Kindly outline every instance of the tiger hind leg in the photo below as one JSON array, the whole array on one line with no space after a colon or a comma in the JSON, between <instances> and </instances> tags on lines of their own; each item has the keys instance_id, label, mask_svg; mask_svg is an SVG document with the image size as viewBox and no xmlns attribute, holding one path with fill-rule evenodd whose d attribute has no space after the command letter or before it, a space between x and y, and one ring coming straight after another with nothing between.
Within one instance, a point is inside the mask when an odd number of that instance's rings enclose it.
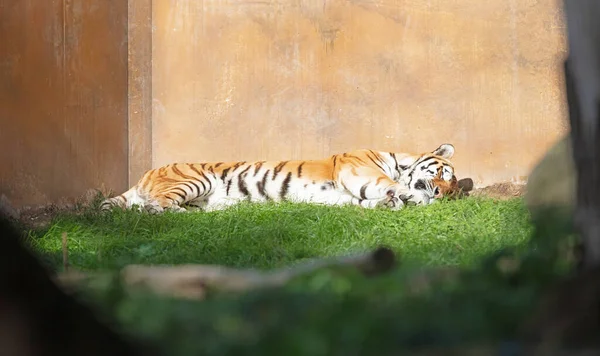
<instances>
[{"instance_id":1,"label":"tiger hind leg","mask_svg":"<svg viewBox=\"0 0 600 356\"><path fill-rule=\"evenodd\" d=\"M180 206L178 202L175 202L168 199L158 199L151 202L146 203L144 206L144 210L150 214L160 214L166 211L177 212L188 212L188 210L181 206Z\"/></svg>"},{"instance_id":2,"label":"tiger hind leg","mask_svg":"<svg viewBox=\"0 0 600 356\"><path fill-rule=\"evenodd\" d=\"M136 185L127 191L120 195L111 198L107 198L103 201L101 203L99 207L100 212L105 213L117 208L123 209L123 210L132 208L134 206L144 206L145 200L138 193Z\"/></svg>"}]
</instances>

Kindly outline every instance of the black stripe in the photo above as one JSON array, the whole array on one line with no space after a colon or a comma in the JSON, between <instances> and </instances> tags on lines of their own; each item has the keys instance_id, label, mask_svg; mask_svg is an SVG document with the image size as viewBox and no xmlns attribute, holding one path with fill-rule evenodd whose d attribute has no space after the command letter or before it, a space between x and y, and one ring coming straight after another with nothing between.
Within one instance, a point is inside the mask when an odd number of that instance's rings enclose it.
<instances>
[{"instance_id":1,"label":"black stripe","mask_svg":"<svg viewBox=\"0 0 600 356\"><path fill-rule=\"evenodd\" d=\"M248 166L248 167L239 173L239 176L241 176L245 174L246 174L246 173L251 167L252 166Z\"/></svg>"},{"instance_id":2,"label":"black stripe","mask_svg":"<svg viewBox=\"0 0 600 356\"><path fill-rule=\"evenodd\" d=\"M383 164L386 163L378 156L380 155L376 153L372 150L369 150L378 161Z\"/></svg>"},{"instance_id":3,"label":"black stripe","mask_svg":"<svg viewBox=\"0 0 600 356\"><path fill-rule=\"evenodd\" d=\"M421 170L426 170L433 165L437 165L438 163L439 162L435 161L431 163L429 163L429 164L425 166L421 166ZM422 162L420 163L422 163L426 162L424 161Z\"/></svg>"},{"instance_id":4,"label":"black stripe","mask_svg":"<svg viewBox=\"0 0 600 356\"><path fill-rule=\"evenodd\" d=\"M204 178L204 179L208 185L208 190L206 190L206 188L202 180L199 181L201 182L203 187L205 190L203 195L205 195L212 191L212 184L208 178L204 173L205 172L201 172L201 177Z\"/></svg>"},{"instance_id":5,"label":"black stripe","mask_svg":"<svg viewBox=\"0 0 600 356\"><path fill-rule=\"evenodd\" d=\"M341 183L343 188L347 191L349 191L349 190L345 185L343 181Z\"/></svg>"},{"instance_id":6,"label":"black stripe","mask_svg":"<svg viewBox=\"0 0 600 356\"><path fill-rule=\"evenodd\" d=\"M223 170L220 178L223 182L225 181L225 177L226 177L230 170L230 168L227 168Z\"/></svg>"},{"instance_id":7,"label":"black stripe","mask_svg":"<svg viewBox=\"0 0 600 356\"><path fill-rule=\"evenodd\" d=\"M412 170L408 175L409 179L408 186L409 186L409 188L412 183L414 170Z\"/></svg>"},{"instance_id":8,"label":"black stripe","mask_svg":"<svg viewBox=\"0 0 600 356\"><path fill-rule=\"evenodd\" d=\"M257 186L259 193L260 194L266 198L267 200L271 200L271 199L268 195L265 188L267 180L267 177L270 171L271 170L267 170L263 177L261 181L257 182Z\"/></svg>"},{"instance_id":9,"label":"black stripe","mask_svg":"<svg viewBox=\"0 0 600 356\"><path fill-rule=\"evenodd\" d=\"M353 157L360 162L360 163L365 164L367 163L359 157L357 156Z\"/></svg>"},{"instance_id":10,"label":"black stripe","mask_svg":"<svg viewBox=\"0 0 600 356\"><path fill-rule=\"evenodd\" d=\"M426 162L431 161L438 162L439 160L435 157L427 156L423 156L418 160L419 164L422 164Z\"/></svg>"},{"instance_id":11,"label":"black stripe","mask_svg":"<svg viewBox=\"0 0 600 356\"><path fill-rule=\"evenodd\" d=\"M172 192L168 192L174 194L178 196L184 201L185 201L185 196L187 195L183 195L176 191L170 191ZM172 200L174 201L173 198ZM174 187L173 189L175 189Z\"/></svg>"},{"instance_id":12,"label":"black stripe","mask_svg":"<svg viewBox=\"0 0 600 356\"><path fill-rule=\"evenodd\" d=\"M289 171L282 183L282 184L280 192L280 198L283 199L284 199L287 194L287 192L289 188L289 184L290 182L292 177L292 173L290 172Z\"/></svg>"},{"instance_id":13,"label":"black stripe","mask_svg":"<svg viewBox=\"0 0 600 356\"><path fill-rule=\"evenodd\" d=\"M191 191L192 191L192 195L200 196L200 189L198 185L192 181L187 181L182 183L186 184ZM197 188L194 195L194 189L193 187Z\"/></svg>"},{"instance_id":14,"label":"black stripe","mask_svg":"<svg viewBox=\"0 0 600 356\"><path fill-rule=\"evenodd\" d=\"M250 200L251 196L251 195L247 188L246 181L245 183L246 172L252 167L250 166L249 166L239 174L238 179L238 188L240 192L241 193L245 196L249 197Z\"/></svg>"},{"instance_id":15,"label":"black stripe","mask_svg":"<svg viewBox=\"0 0 600 356\"><path fill-rule=\"evenodd\" d=\"M246 163L246 161L244 161L236 163L233 167L233 171L234 171L238 168Z\"/></svg>"},{"instance_id":16,"label":"black stripe","mask_svg":"<svg viewBox=\"0 0 600 356\"><path fill-rule=\"evenodd\" d=\"M399 167L397 159L395 153L391 152L390 151L390 156L394 159L396 170L398 170L398 166Z\"/></svg>"},{"instance_id":17,"label":"black stripe","mask_svg":"<svg viewBox=\"0 0 600 356\"><path fill-rule=\"evenodd\" d=\"M363 185L360 190L360 197L363 199L367 199L366 194L366 190L368 186L369 183L367 183Z\"/></svg>"},{"instance_id":18,"label":"black stripe","mask_svg":"<svg viewBox=\"0 0 600 356\"><path fill-rule=\"evenodd\" d=\"M182 172L181 171L176 165L173 165L172 169L176 174L181 176L182 177L186 179L195 179L195 177L187 175Z\"/></svg>"},{"instance_id":19,"label":"black stripe","mask_svg":"<svg viewBox=\"0 0 600 356\"><path fill-rule=\"evenodd\" d=\"M205 169L206 163L202 163L201 165L200 163L200 167L203 169Z\"/></svg>"},{"instance_id":20,"label":"black stripe","mask_svg":"<svg viewBox=\"0 0 600 356\"><path fill-rule=\"evenodd\" d=\"M188 167L193 170L196 174L201 175L202 175L202 172L197 169L193 164L188 164Z\"/></svg>"},{"instance_id":21,"label":"black stripe","mask_svg":"<svg viewBox=\"0 0 600 356\"><path fill-rule=\"evenodd\" d=\"M207 177L200 171L195 167L194 166L193 164L189 163L188 164L188 168L189 166L191 170L195 172L196 172L197 175L202 176L205 178ZM201 167L203 166L201 165L200 165Z\"/></svg>"},{"instance_id":22,"label":"black stripe","mask_svg":"<svg viewBox=\"0 0 600 356\"><path fill-rule=\"evenodd\" d=\"M103 202L100 206L100 209L104 208L106 206L112 206L113 204L113 202L111 201L107 201Z\"/></svg>"},{"instance_id":23,"label":"black stripe","mask_svg":"<svg viewBox=\"0 0 600 356\"><path fill-rule=\"evenodd\" d=\"M202 183L202 194L200 194L200 186L199 188L197 184L194 184L198 190L198 196L206 194L207 190L206 189L206 184L200 179L198 179L198 183L199 181L201 185ZM209 187L210 185L210 181L207 180ZM203 172L202 175L202 176L206 177Z\"/></svg>"},{"instance_id":24,"label":"black stripe","mask_svg":"<svg viewBox=\"0 0 600 356\"><path fill-rule=\"evenodd\" d=\"M305 163L306 162L302 162L298 167L297 172L298 179L299 178L302 176L302 168Z\"/></svg>"},{"instance_id":25,"label":"black stripe","mask_svg":"<svg viewBox=\"0 0 600 356\"><path fill-rule=\"evenodd\" d=\"M232 183L232 181L230 178L227 183L226 191L226 195L229 195L230 188Z\"/></svg>"},{"instance_id":26,"label":"black stripe","mask_svg":"<svg viewBox=\"0 0 600 356\"><path fill-rule=\"evenodd\" d=\"M242 194L250 199L251 199L251 195L247 188L245 181L243 179L239 178L238 181L238 188L241 194Z\"/></svg>"},{"instance_id":27,"label":"black stripe","mask_svg":"<svg viewBox=\"0 0 600 356\"><path fill-rule=\"evenodd\" d=\"M256 176L264 163L264 161L259 161L261 162L257 162L256 165L255 169L254 176Z\"/></svg>"},{"instance_id":28,"label":"black stripe","mask_svg":"<svg viewBox=\"0 0 600 356\"><path fill-rule=\"evenodd\" d=\"M368 154L365 155L378 167L383 171L386 171L372 158L370 158L372 157Z\"/></svg>"},{"instance_id":29,"label":"black stripe","mask_svg":"<svg viewBox=\"0 0 600 356\"><path fill-rule=\"evenodd\" d=\"M215 168L217 168L223 164L223 162L219 162L215 164L214 167Z\"/></svg>"},{"instance_id":30,"label":"black stripe","mask_svg":"<svg viewBox=\"0 0 600 356\"><path fill-rule=\"evenodd\" d=\"M176 190L180 191L185 195L189 194L188 193L187 191L182 188L178 186L171 188L171 190Z\"/></svg>"},{"instance_id":31,"label":"black stripe","mask_svg":"<svg viewBox=\"0 0 600 356\"><path fill-rule=\"evenodd\" d=\"M281 171L284 166L289 162L287 161L283 161L274 168L272 180L275 180L277 176Z\"/></svg>"}]
</instances>

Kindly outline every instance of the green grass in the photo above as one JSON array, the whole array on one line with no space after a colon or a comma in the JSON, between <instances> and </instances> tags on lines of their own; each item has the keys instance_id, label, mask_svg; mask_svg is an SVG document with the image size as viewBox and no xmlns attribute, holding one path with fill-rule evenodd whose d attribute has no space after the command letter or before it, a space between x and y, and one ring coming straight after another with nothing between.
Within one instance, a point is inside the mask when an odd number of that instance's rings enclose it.
<instances>
[{"instance_id":1,"label":"green grass","mask_svg":"<svg viewBox=\"0 0 600 356\"><path fill-rule=\"evenodd\" d=\"M531 309L540 290L565 270L556 261L556 237L562 237L570 231L569 222L551 217L545 229L534 229L521 199L501 201L491 199L469 198L398 211L370 210L353 207L329 207L304 204L243 204L224 211L205 213L149 215L128 211L101 216L92 212L58 217L47 230L30 233L33 246L54 268L61 269L61 232L68 232L71 264L76 268L86 270L110 269L130 263L161 264L199 263L268 269L289 265L306 258L340 255L385 245L400 253L402 264L390 273L368 279L352 269L324 269L296 279L282 288L238 294L215 293L201 303L163 298L143 293L126 294L114 279L98 280L85 295L108 314L114 314L128 332L151 338L170 355L280 355L284 349L289 355L330 355L397 354L401 351L425 345L449 346L472 342L509 340L515 337L518 325ZM414 272L424 268L432 272L446 266L459 266L462 272L458 277L431 281L418 292ZM499 269L497 262L503 255L520 261L520 267L511 273Z\"/></svg>"},{"instance_id":2,"label":"green grass","mask_svg":"<svg viewBox=\"0 0 600 356\"><path fill-rule=\"evenodd\" d=\"M116 212L108 216L85 214L81 216L63 216L55 220L47 232L36 235L37 248L50 256L54 265L60 265L62 232L68 232L70 260L76 268L85 269L112 268L128 263L165 264L195 263L218 264L239 267L270 268L283 266L305 258L338 255L385 245L399 253L406 259L417 260L434 265L469 265L480 256L503 247L523 244L528 239L531 229L526 212L521 200L499 201L488 199L469 199L453 202L442 202L431 206L411 208L395 212L381 209L369 210L356 207L330 207L305 204L243 204L224 211L184 214L170 213L154 216L132 212Z\"/></svg>"}]
</instances>

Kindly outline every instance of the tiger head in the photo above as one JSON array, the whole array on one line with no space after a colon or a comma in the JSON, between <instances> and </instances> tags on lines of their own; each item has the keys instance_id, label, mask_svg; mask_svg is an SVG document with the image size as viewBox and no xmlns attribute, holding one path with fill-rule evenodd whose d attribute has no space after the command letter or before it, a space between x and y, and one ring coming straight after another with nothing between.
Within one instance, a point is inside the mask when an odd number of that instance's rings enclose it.
<instances>
[{"instance_id":1,"label":"tiger head","mask_svg":"<svg viewBox=\"0 0 600 356\"><path fill-rule=\"evenodd\" d=\"M454 146L450 144L443 144L433 151L416 156L408 156L402 157L399 163L401 170L399 181L407 186L410 191L423 196L422 200L426 201L431 194L437 195L435 188L443 194L453 191L457 183L452 182L457 179L454 174L454 166L450 160L453 156L454 152Z\"/></svg>"},{"instance_id":2,"label":"tiger head","mask_svg":"<svg viewBox=\"0 0 600 356\"><path fill-rule=\"evenodd\" d=\"M472 180L469 178L458 180L454 174L450 181L445 180L439 177L439 176L432 179L422 179L417 182L412 192L410 202L417 205L428 205L440 199L445 198L452 200L462 198L469 195L468 191L472 190Z\"/></svg>"}]
</instances>

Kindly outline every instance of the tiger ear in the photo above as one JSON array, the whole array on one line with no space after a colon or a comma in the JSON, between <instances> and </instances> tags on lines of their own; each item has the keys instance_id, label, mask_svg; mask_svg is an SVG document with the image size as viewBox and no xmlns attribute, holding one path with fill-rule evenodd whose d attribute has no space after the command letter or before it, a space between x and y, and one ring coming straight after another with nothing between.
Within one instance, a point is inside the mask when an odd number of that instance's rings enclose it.
<instances>
[{"instance_id":1,"label":"tiger ear","mask_svg":"<svg viewBox=\"0 0 600 356\"><path fill-rule=\"evenodd\" d=\"M451 159L454 154L454 150L455 152L454 146L451 144L441 144L437 149L432 152L435 155L440 156L446 159Z\"/></svg>"}]
</instances>

